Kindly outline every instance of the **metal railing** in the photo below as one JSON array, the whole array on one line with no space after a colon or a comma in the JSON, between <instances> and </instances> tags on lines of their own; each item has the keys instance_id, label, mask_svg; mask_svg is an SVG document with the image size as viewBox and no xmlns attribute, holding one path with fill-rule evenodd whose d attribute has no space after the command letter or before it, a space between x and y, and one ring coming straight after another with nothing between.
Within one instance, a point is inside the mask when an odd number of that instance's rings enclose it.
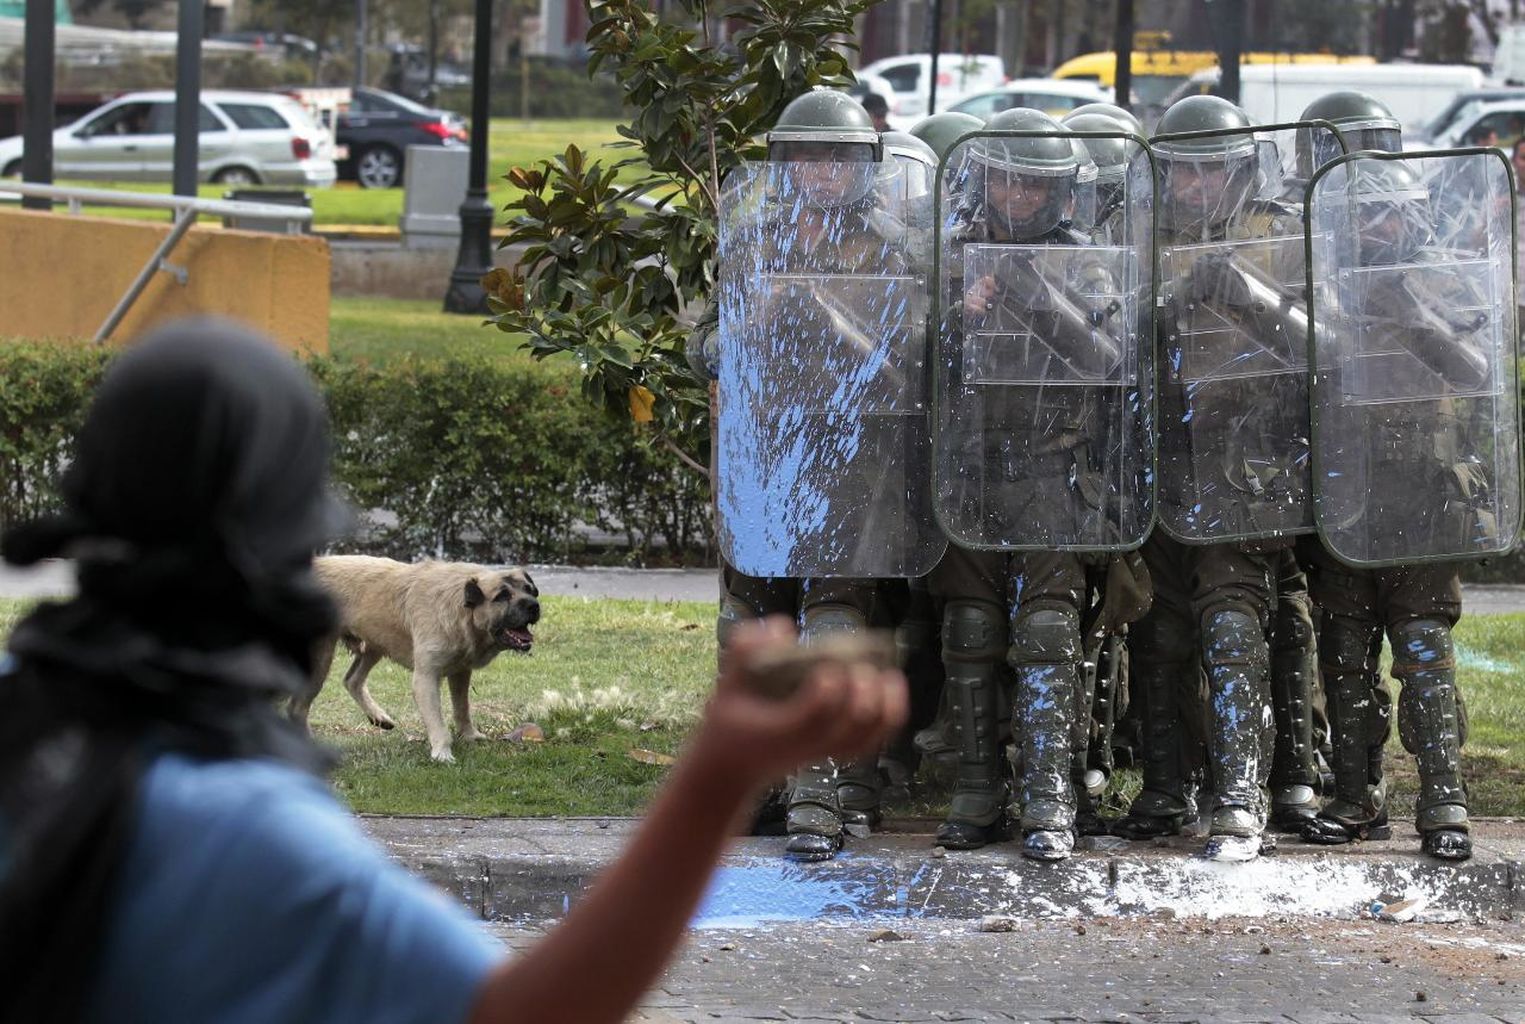
<instances>
[{"instance_id":1,"label":"metal railing","mask_svg":"<svg viewBox=\"0 0 1525 1024\"><path fill-rule=\"evenodd\" d=\"M169 263L167 257L201 215L255 218L284 221L289 233L299 233L303 225L312 222L313 212L310 208L242 201L203 199L195 197L140 193L6 181L0 184L0 194L52 200L66 203L71 214L79 214L85 205L167 210L174 213L174 222L170 231L121 297L94 336L95 343L104 343L125 317L155 274L161 270L172 275L183 286L190 275L186 268Z\"/></svg>"}]
</instances>

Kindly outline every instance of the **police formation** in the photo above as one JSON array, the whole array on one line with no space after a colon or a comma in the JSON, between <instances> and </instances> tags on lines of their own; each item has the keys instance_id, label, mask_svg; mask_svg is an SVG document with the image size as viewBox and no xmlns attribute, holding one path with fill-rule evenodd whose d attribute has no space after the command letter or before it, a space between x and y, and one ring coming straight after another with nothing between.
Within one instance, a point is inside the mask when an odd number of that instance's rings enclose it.
<instances>
[{"instance_id":1,"label":"police formation","mask_svg":"<svg viewBox=\"0 0 1525 1024\"><path fill-rule=\"evenodd\" d=\"M877 133L853 100L817 90L791 102L768 139L768 160L741 167L723 189L718 299L690 341L690 359L716 380L715 490L725 575L718 638L740 620L778 612L798 618L803 644L843 631L894 628L916 699L914 728L874 760L807 767L778 796L788 855L823 860L871 829L921 769L952 787L937 844L964 850L1011 838L1030 859L1062 860L1087 833L1145 839L1195 830L1212 860L1250 861L1277 831L1332 845L1389 832L1383 749L1394 722L1419 771L1416 825L1426 853L1454 861L1470 856L1467 798L1458 758L1467 728L1451 632L1460 615L1459 563L1508 550L1520 525L1512 179L1504 158L1492 149L1399 154L1399 124L1378 102L1354 92L1328 95L1290 125L1256 126L1231 102L1202 95L1172 105L1147 141L1126 110L1091 104L1057 122L1039 111L1012 108L983 123L964 114L936 114L906 133ZM1120 758L1139 766L1143 787L1123 815L1101 813ZM1384 634L1390 644L1396 699L1377 668Z\"/></svg>"}]
</instances>

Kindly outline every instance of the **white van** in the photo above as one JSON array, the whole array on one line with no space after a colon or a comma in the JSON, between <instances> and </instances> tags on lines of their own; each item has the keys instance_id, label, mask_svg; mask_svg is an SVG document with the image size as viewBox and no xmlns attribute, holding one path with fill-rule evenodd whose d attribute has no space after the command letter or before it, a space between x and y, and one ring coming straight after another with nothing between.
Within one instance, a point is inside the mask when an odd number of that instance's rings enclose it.
<instances>
[{"instance_id":1,"label":"white van","mask_svg":"<svg viewBox=\"0 0 1525 1024\"><path fill-rule=\"evenodd\" d=\"M905 54L872 62L859 70L859 75L876 75L888 83L894 91L889 100L891 124L898 126L911 123L926 115L930 78L931 54ZM938 62L937 111L945 110L968 95L997 87L1008 81L1003 60L996 54L940 54Z\"/></svg>"},{"instance_id":2,"label":"white van","mask_svg":"<svg viewBox=\"0 0 1525 1024\"><path fill-rule=\"evenodd\" d=\"M1349 89L1366 93L1385 103L1407 131L1422 129L1461 91L1478 89L1485 81L1480 69L1466 65L1389 64L1286 64L1241 65L1241 105L1256 123L1267 124L1296 120L1311 102L1331 92ZM1194 74L1172 99L1216 90L1219 79L1218 68Z\"/></svg>"}]
</instances>

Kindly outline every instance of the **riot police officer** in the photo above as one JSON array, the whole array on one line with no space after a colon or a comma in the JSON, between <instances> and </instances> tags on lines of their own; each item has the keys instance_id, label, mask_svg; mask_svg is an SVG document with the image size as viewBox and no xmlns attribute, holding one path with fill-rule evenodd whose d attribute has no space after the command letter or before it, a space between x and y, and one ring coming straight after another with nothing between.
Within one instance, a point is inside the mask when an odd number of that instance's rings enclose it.
<instances>
[{"instance_id":1,"label":"riot police officer","mask_svg":"<svg viewBox=\"0 0 1525 1024\"><path fill-rule=\"evenodd\" d=\"M1219 97L1194 96L1175 103L1160 119L1154 144L1162 175L1159 216L1162 302L1157 323L1160 353L1160 522L1143 548L1154 585L1154 607L1130 633L1130 682L1144 700L1143 789L1117 829L1132 838L1178 832L1188 814L1187 779L1200 765L1204 743L1210 784L1208 858L1238 862L1258 856L1267 817L1266 785L1272 742L1268 641L1275 561L1291 536L1311 529L1307 473L1306 314L1300 302L1303 274L1301 225L1293 211L1255 196L1264 155L1245 112ZM1205 707L1198 680L1206 677Z\"/></svg>"},{"instance_id":2,"label":"riot police officer","mask_svg":"<svg viewBox=\"0 0 1525 1024\"><path fill-rule=\"evenodd\" d=\"M1296 550L1283 551L1279 559L1271 644L1271 680L1276 733L1270 783L1272 824L1287 831L1300 832L1319 809L1318 792L1323 782L1318 749L1327 744L1328 726L1317 666L1315 612L1305 571L1318 556L1318 542L1311 536L1299 540ZM1295 136L1296 178L1286 183L1299 204L1303 189L1317 169L1347 151L1371 150L1394 152L1401 150L1401 125L1384 104L1363 92L1343 91L1328 94L1309 104L1299 119L1304 122L1327 121L1339 129L1341 140L1324 128L1309 124L1298 129ZM1388 733L1386 715L1377 710L1375 716L1383 735L1373 740L1379 748ZM1380 708L1391 704L1380 676L1373 684L1382 688ZM1380 771L1380 755L1373 764Z\"/></svg>"},{"instance_id":3,"label":"riot police officer","mask_svg":"<svg viewBox=\"0 0 1525 1024\"><path fill-rule=\"evenodd\" d=\"M946 302L935 371L947 382L938 390L941 448L936 455L939 515L953 542L929 582L946 605L943 633L947 693L958 735L959 771L948 819L937 833L944 846L973 847L992 840L999 828L1007 787L1000 761L998 667L1001 653L1015 676L1010 702L1024 856L1046 860L1066 858L1073 848L1077 806L1074 751L1084 746L1089 707L1083 695L1083 620L1092 610L1091 595L1107 593L1108 550L1127 546L1125 521L1140 512L1132 479L1120 495L1114 480L1143 469L1119 464L1119 452L1140 441L1123 397L1131 336L1123 320L1137 313L1133 297L1123 295L1126 260L1120 252L1096 247L1073 224L1085 150L1040 111L1003 111L986 125L992 131L1033 132L1027 136L983 136L966 140L948 160L942 289Z\"/></svg>"},{"instance_id":4,"label":"riot police officer","mask_svg":"<svg viewBox=\"0 0 1525 1024\"><path fill-rule=\"evenodd\" d=\"M885 160L883 141L860 106L842 93L817 89L791 101L768 136L769 162L742 167L728 179L721 214L721 264L713 342L701 331L691 346L719 377L715 485L725 580L719 630L722 641L734 620L779 611L798 611L802 643L866 628L875 616L876 577L925 573L935 561L941 544L905 503L925 471L925 402L921 396L925 271L918 263L916 225L926 228L927 189L913 196L898 160ZM879 790L877 757L850 765L819 764L802 769L794 780L787 811L788 853L804 860L833 856L848 826L870 827L878 816Z\"/></svg>"},{"instance_id":5,"label":"riot police officer","mask_svg":"<svg viewBox=\"0 0 1525 1024\"><path fill-rule=\"evenodd\" d=\"M1333 167L1315 187L1308 217L1315 244L1314 277L1330 289L1315 335L1321 372L1315 380L1314 448L1322 550L1312 580L1321 615L1319 646L1335 748L1333 797L1303 834L1314 843L1341 843L1387 830L1386 786L1379 765L1387 729L1386 702L1376 683L1383 632L1392 646L1399 736L1418 764L1416 823L1425 853L1452 861L1471 856L1466 789L1459 768L1467 721L1457 682L1452 631L1462 609L1457 559L1508 549L1518 532L1519 465L1513 365L1513 303L1498 292L1512 290L1508 173L1491 155L1437 154L1412 161L1353 159ZM1448 220L1443 207L1453 201L1467 207L1461 221Z\"/></svg>"}]
</instances>

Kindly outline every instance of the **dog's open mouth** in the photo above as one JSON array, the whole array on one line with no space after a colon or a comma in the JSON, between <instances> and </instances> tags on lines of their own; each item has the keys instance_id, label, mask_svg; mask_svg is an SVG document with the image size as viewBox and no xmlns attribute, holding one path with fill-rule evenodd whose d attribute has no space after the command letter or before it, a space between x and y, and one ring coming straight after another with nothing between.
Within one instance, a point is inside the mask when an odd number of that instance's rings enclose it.
<instances>
[{"instance_id":1,"label":"dog's open mouth","mask_svg":"<svg viewBox=\"0 0 1525 1024\"><path fill-rule=\"evenodd\" d=\"M498 636L501 646L506 649L522 652L529 652L533 644L533 636L527 627L505 627L499 630Z\"/></svg>"}]
</instances>

